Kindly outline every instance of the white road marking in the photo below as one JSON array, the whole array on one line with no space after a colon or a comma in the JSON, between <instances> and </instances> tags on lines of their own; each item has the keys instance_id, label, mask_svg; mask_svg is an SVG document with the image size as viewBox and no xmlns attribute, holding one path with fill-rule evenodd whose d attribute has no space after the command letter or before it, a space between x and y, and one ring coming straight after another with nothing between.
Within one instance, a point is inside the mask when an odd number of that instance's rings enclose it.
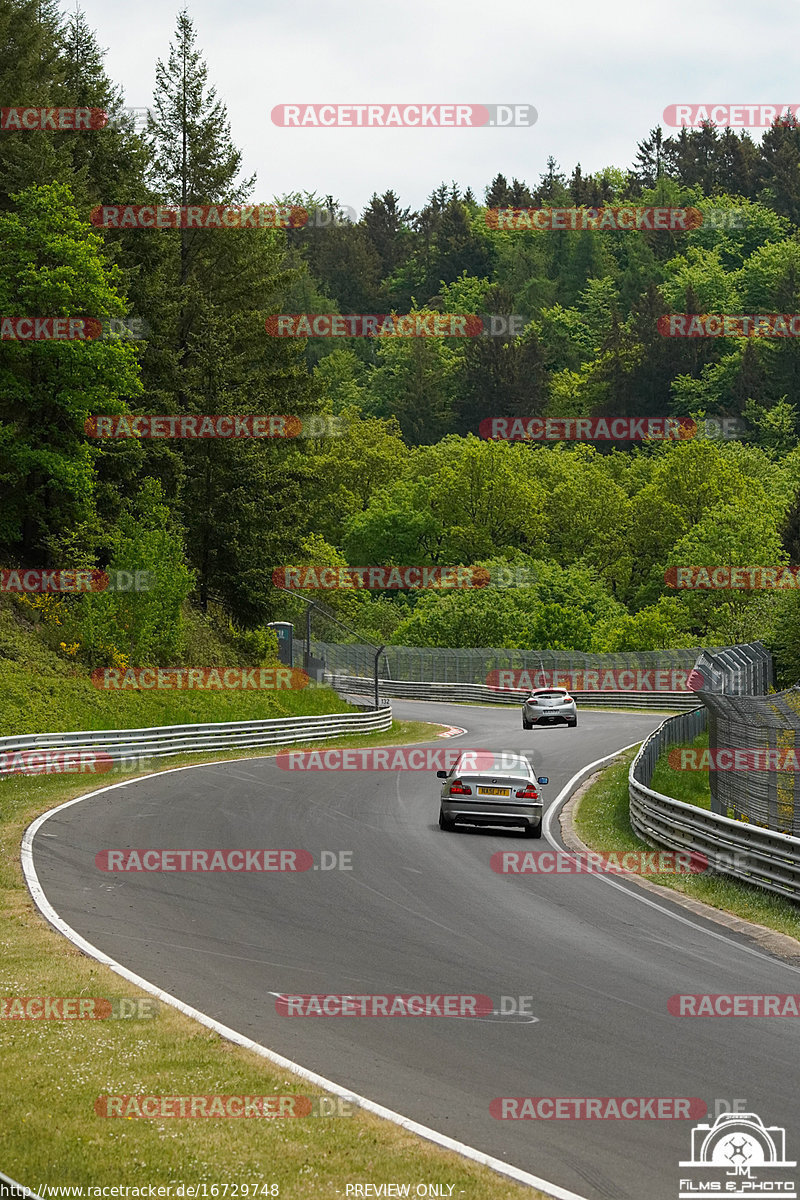
<instances>
[{"instance_id":1,"label":"white road marking","mask_svg":"<svg viewBox=\"0 0 800 1200\"><path fill-rule=\"evenodd\" d=\"M249 1050L334 1095L338 1096L435 1144L523 1184L540 1189L556 1200L586 1200L586 1198L495 1158L350 1091L258 1043L180 1000L133 972L87 941L62 919L49 902L38 879L33 860L33 840L41 826L50 818L77 803L137 782L128 779L68 801L41 815L25 830L21 850L21 865L33 900L46 920L74 945L130 982L213 1030L227 1040ZM214 763L192 764L138 778L138 782L176 772L236 761L228 759Z\"/></svg>"},{"instance_id":2,"label":"white road marking","mask_svg":"<svg viewBox=\"0 0 800 1200\"><path fill-rule=\"evenodd\" d=\"M635 887L625 887L605 874L592 872L586 876L624 893L630 898L660 912L667 917L770 964L780 966L794 973L800 974L800 967L793 966L785 960L768 955L733 938L708 928L697 921L684 916L670 908L667 903L653 900L644 895ZM543 822L543 834L554 849L562 850L551 833L551 825L560 807L569 797L576 784L599 766L610 761L625 751L641 744L640 740L590 763L575 774L565 785L547 808Z\"/></svg>"}]
</instances>

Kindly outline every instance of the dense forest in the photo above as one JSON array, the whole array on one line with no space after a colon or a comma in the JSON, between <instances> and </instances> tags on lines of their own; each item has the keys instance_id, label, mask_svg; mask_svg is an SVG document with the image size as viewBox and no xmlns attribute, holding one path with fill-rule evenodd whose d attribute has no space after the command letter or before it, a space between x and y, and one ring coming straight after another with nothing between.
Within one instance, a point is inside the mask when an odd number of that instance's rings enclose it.
<instances>
[{"instance_id":1,"label":"dense forest","mask_svg":"<svg viewBox=\"0 0 800 1200\"><path fill-rule=\"evenodd\" d=\"M773 648L786 678L800 675L800 606L794 591L675 591L664 580L670 566L800 563L800 355L793 337L664 338L658 320L668 313L800 313L800 129L793 120L778 122L760 138L707 126L666 137L657 127L632 152L631 166L568 174L551 158L538 182L493 177L481 198L454 182L438 185L419 212L403 206L402 185L373 197L356 220L333 196L271 194L269 181L242 177L242 154L202 56L201 35L185 12L155 69L156 86L145 128L140 128L105 69L98 41L79 10L63 16L54 0L0 0L0 78L7 103L102 109L109 122L84 131L0 131L0 316L95 318L111 333L86 341L3 341L0 362L0 563L5 567L107 568L151 571L150 591L14 599L63 655L84 666L213 661L223 641L257 662L272 644L267 621L304 618L304 605L273 586L273 570L291 564L476 564L489 568L491 584L480 589L325 592L324 602L353 632L318 621L316 634L410 645L503 646L608 651L716 644L762 637ZM737 418L742 436L624 443L490 441L480 423L494 416ZM319 436L277 439L95 438L86 431L92 415L324 414ZM297 338L268 336L270 316L301 313L505 315L505 336ZM100 205L240 205L248 203L292 205L309 216L284 228L98 228L91 215ZM510 208L617 208L631 205L698 209L704 219L686 230L502 229L492 212Z\"/></svg>"}]
</instances>

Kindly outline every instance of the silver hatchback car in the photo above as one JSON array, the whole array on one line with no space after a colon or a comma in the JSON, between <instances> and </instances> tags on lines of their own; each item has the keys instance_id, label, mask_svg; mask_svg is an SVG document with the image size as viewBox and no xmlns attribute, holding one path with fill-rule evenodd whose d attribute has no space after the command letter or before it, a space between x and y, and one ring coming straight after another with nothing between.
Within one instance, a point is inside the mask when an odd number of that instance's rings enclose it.
<instances>
[{"instance_id":1,"label":"silver hatchback car","mask_svg":"<svg viewBox=\"0 0 800 1200\"><path fill-rule=\"evenodd\" d=\"M547 724L564 721L569 727L577 727L577 712L575 699L563 688L542 688L533 690L523 703L522 710L522 727L528 731L535 724Z\"/></svg>"},{"instance_id":2,"label":"silver hatchback car","mask_svg":"<svg viewBox=\"0 0 800 1200\"><path fill-rule=\"evenodd\" d=\"M458 823L486 826L523 826L528 837L541 838L543 803L538 786L549 783L548 777L537 777L527 757L511 753L478 751L464 751L450 771L439 770L436 776L442 779L439 821L440 830L452 831Z\"/></svg>"}]
</instances>

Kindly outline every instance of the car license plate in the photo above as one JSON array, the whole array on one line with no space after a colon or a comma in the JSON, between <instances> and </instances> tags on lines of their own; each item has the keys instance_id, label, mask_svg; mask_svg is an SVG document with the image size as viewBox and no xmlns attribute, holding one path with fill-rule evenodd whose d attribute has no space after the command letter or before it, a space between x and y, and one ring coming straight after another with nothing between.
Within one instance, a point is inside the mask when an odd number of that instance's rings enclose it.
<instances>
[{"instance_id":1,"label":"car license plate","mask_svg":"<svg viewBox=\"0 0 800 1200\"><path fill-rule=\"evenodd\" d=\"M510 793L509 789L485 787L478 787L478 794L482 795L503 796L507 797Z\"/></svg>"}]
</instances>

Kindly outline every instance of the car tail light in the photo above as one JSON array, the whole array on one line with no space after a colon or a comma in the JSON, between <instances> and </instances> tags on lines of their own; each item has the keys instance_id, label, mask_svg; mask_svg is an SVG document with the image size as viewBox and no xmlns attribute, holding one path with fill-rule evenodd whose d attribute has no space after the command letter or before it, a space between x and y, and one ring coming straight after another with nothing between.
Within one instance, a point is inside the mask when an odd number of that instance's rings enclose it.
<instances>
[{"instance_id":1,"label":"car tail light","mask_svg":"<svg viewBox=\"0 0 800 1200\"><path fill-rule=\"evenodd\" d=\"M567 695L563 697L562 703L571 703L573 702L573 698L571 696Z\"/></svg>"},{"instance_id":2,"label":"car tail light","mask_svg":"<svg viewBox=\"0 0 800 1200\"><path fill-rule=\"evenodd\" d=\"M523 799L538 799L538 792L531 784L522 790L516 791L516 797Z\"/></svg>"},{"instance_id":3,"label":"car tail light","mask_svg":"<svg viewBox=\"0 0 800 1200\"><path fill-rule=\"evenodd\" d=\"M472 795L472 790L469 786L465 785L459 780L454 780L450 787L450 795Z\"/></svg>"}]
</instances>

